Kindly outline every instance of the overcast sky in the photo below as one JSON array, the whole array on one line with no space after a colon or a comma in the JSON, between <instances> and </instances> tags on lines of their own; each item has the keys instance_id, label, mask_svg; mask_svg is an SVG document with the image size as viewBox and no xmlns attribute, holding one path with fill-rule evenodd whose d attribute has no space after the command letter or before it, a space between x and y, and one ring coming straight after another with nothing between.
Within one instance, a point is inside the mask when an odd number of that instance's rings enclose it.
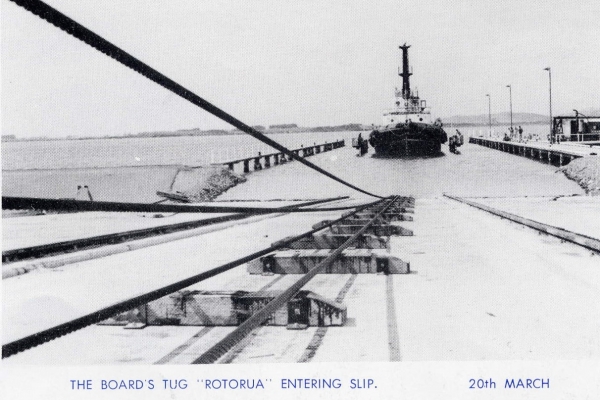
<instances>
[{"instance_id":1,"label":"overcast sky","mask_svg":"<svg viewBox=\"0 0 600 400\"><path fill-rule=\"evenodd\" d=\"M507 83L513 86L513 112L548 113L548 65L552 68L553 109L555 113L588 108L600 108L600 3L596 0L562 1L423 1L183 1L47 0L49 4L191 90L249 124L295 123L306 126L358 123L380 123L382 110L392 106L394 86L398 85L397 68L400 62L398 44L410 43L409 57L414 73L411 84L430 105L435 116L487 114L487 92L492 96L492 112L508 112L509 103ZM123 134L158 130L231 128L214 118L9 1L1 0L2 134L14 134L20 137Z\"/></svg>"}]
</instances>

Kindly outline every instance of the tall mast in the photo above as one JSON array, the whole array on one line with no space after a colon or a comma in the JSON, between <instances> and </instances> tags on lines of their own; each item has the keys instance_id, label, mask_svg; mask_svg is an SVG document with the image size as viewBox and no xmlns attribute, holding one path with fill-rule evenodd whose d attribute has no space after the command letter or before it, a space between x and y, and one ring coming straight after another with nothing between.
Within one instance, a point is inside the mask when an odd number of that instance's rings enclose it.
<instances>
[{"instance_id":1,"label":"tall mast","mask_svg":"<svg viewBox=\"0 0 600 400\"><path fill-rule=\"evenodd\" d=\"M408 99L411 95L409 79L410 75L413 75L409 71L408 53L408 49L410 46L405 44L399 47L403 53L403 66L402 73L399 73L403 80L403 84L402 93L404 99Z\"/></svg>"}]
</instances>

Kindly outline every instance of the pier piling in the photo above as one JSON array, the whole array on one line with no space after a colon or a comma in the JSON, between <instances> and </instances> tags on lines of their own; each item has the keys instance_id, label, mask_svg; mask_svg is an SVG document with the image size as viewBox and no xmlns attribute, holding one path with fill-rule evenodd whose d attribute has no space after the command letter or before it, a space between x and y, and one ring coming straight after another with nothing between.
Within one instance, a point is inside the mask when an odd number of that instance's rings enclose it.
<instances>
[{"instance_id":1,"label":"pier piling","mask_svg":"<svg viewBox=\"0 0 600 400\"><path fill-rule=\"evenodd\" d=\"M235 171L235 165L239 164L243 164L243 173L247 173L251 172L250 163L252 161L253 171L257 171L274 166L284 164L294 159L283 153L272 153L263 155L258 151L258 155L240 159L221 162L217 163L219 165L226 165L230 171ZM341 148L345 146L345 140L338 140L331 143L317 144L307 147L302 146L298 149L290 150L299 157L305 158L323 152ZM273 162L271 162L271 157L273 157Z\"/></svg>"},{"instance_id":2,"label":"pier piling","mask_svg":"<svg viewBox=\"0 0 600 400\"><path fill-rule=\"evenodd\" d=\"M546 162L551 165L562 166L567 164L574 159L589 155L589 150L573 146L573 148L568 148L564 146L559 147L544 143L528 143L506 142L498 140L476 137L472 137L468 140L471 143L506 152L512 154L539 160L541 162Z\"/></svg>"}]
</instances>

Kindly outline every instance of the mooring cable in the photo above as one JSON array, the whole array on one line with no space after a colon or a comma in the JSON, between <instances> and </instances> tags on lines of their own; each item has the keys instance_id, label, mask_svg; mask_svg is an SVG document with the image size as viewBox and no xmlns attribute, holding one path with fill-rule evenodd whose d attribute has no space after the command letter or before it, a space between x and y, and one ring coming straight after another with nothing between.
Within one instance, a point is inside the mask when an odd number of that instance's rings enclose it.
<instances>
[{"instance_id":1,"label":"mooring cable","mask_svg":"<svg viewBox=\"0 0 600 400\"><path fill-rule=\"evenodd\" d=\"M253 214L240 213L236 213L217 217L209 218L153 227L86 237L59 242L49 243L22 248L18 248L2 251L2 261L3 265L13 262L31 258L39 258L54 254L66 252L74 250L80 251L85 249L104 245L121 244L129 241L143 239L153 236L167 234L194 229L210 225L226 222L244 219L254 216ZM347 197L332 198L295 204L293 207L302 207L347 199ZM2 278L6 277L4 268ZM180 214L173 212L172 216ZM281 210L285 213L285 208Z\"/></svg>"},{"instance_id":2,"label":"mooring cable","mask_svg":"<svg viewBox=\"0 0 600 400\"><path fill-rule=\"evenodd\" d=\"M279 249L348 218L364 209L380 204L390 198L385 198L371 203L356 207L354 212L319 226L299 235L279 241L266 248L225 264L200 273L160 288L114 304L88 314L29 335L2 345L2 358L6 358L18 353L24 351L104 320L117 314L134 308L181 290L189 286L225 272L257 258Z\"/></svg>"},{"instance_id":3,"label":"mooring cable","mask_svg":"<svg viewBox=\"0 0 600 400\"><path fill-rule=\"evenodd\" d=\"M39 0L10 0L69 34L149 79L206 111L266 144L282 152L305 165L334 180L362 193L378 198L383 198L353 185L295 154L287 148L217 107L131 55L47 4Z\"/></svg>"},{"instance_id":4,"label":"mooring cable","mask_svg":"<svg viewBox=\"0 0 600 400\"><path fill-rule=\"evenodd\" d=\"M291 213L302 213L349 210L362 204L345 206L316 208L305 207L296 209L295 206L271 207L232 207L224 206L190 205L143 203L131 203L66 199L57 199L37 198L2 196L2 209L7 210L32 210L30 209L77 212L127 212L150 213L232 213L265 214L282 212ZM317 202L321 202L329 199L324 199Z\"/></svg>"},{"instance_id":5,"label":"mooring cable","mask_svg":"<svg viewBox=\"0 0 600 400\"><path fill-rule=\"evenodd\" d=\"M397 197L388 201L388 202L374 217L340 246L329 254L326 258L295 282L288 288L247 319L235 329L192 362L192 364L209 364L214 363L229 351L237 343L249 334L271 316L271 315L289 301L304 286L317 274L333 263L342 253L347 248L393 204L399 198Z\"/></svg>"}]
</instances>

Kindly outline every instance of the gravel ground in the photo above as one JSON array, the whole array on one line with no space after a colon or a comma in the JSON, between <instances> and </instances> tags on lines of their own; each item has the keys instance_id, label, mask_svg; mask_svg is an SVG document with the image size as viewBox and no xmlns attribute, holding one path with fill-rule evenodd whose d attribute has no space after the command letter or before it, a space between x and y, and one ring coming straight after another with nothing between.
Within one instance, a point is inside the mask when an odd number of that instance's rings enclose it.
<instances>
[{"instance_id":1,"label":"gravel ground","mask_svg":"<svg viewBox=\"0 0 600 400\"><path fill-rule=\"evenodd\" d=\"M596 156L590 156L588 157L579 158L574 160L567 165L561 168L561 170L568 178L577 182L589 195L600 196L600 158Z\"/></svg>"}]
</instances>

